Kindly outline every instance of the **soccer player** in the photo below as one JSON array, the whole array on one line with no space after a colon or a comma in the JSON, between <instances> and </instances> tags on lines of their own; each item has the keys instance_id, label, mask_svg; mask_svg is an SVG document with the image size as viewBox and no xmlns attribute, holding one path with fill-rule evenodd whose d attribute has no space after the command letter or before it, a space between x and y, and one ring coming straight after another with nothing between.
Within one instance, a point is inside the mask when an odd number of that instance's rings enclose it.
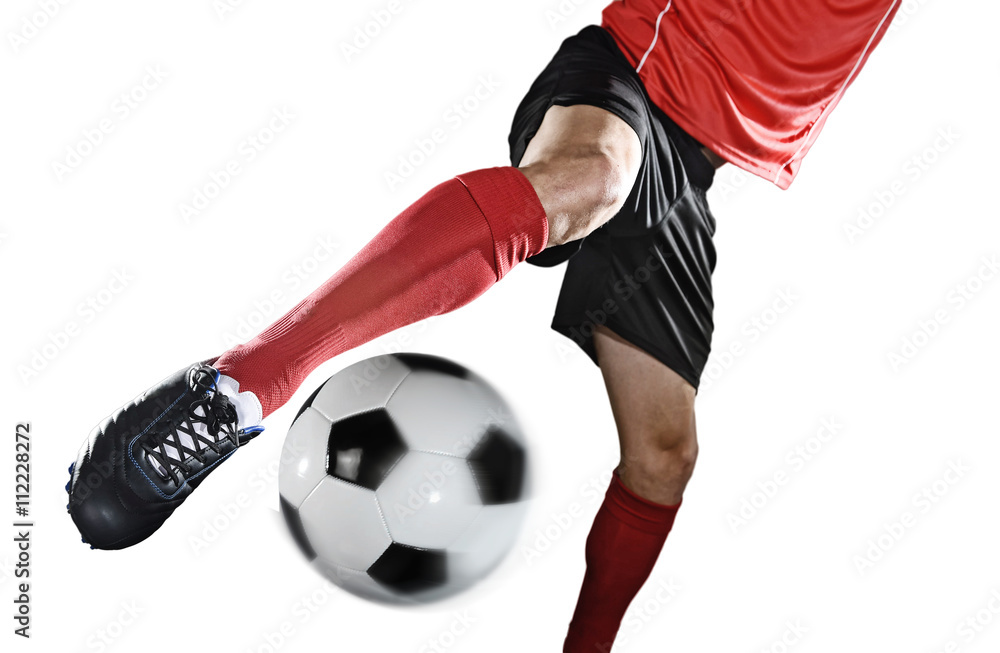
<instances>
[{"instance_id":1,"label":"soccer player","mask_svg":"<svg viewBox=\"0 0 1000 653\"><path fill-rule=\"evenodd\" d=\"M87 543L108 550L130 546L151 535L214 467L263 430L260 421L287 402L312 370L332 357L404 325L458 308L479 296L523 260L547 267L568 260L552 327L575 340L602 370L618 432L622 457L586 542L586 573L563 650L569 652L609 651L627 606L647 578L673 524L697 456L694 399L711 344L715 220L705 200L716 168L727 161L787 189L829 115L887 29L900 0L625 0L606 6L602 22L566 39L517 107L509 139L511 166L467 172L438 185L395 218L342 269L252 341L182 369L120 409L92 431L71 468L70 512Z\"/></svg>"}]
</instances>

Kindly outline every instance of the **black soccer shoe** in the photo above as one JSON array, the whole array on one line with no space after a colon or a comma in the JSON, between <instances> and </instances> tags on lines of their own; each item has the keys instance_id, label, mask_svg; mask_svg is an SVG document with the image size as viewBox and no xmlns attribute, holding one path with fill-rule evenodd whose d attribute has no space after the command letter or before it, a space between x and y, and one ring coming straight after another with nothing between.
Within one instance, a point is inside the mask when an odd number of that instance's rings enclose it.
<instances>
[{"instance_id":1,"label":"black soccer shoe","mask_svg":"<svg viewBox=\"0 0 1000 653\"><path fill-rule=\"evenodd\" d=\"M259 424L241 429L235 407L218 386L219 372L206 363L196 363L163 380L107 418L90 433L70 471L68 510L86 543L97 549L123 549L144 540L157 530L173 512L215 467L264 429Z\"/></svg>"}]
</instances>

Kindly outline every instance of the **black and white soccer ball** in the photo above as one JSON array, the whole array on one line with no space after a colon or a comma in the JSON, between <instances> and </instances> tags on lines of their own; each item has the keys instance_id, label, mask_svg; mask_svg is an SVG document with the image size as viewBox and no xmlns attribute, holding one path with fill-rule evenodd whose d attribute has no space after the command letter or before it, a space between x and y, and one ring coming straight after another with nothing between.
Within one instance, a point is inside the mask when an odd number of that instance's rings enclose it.
<instances>
[{"instance_id":1,"label":"black and white soccer ball","mask_svg":"<svg viewBox=\"0 0 1000 653\"><path fill-rule=\"evenodd\" d=\"M421 354L397 354L371 358L348 367L328 379L305 403L290 428L282 452L279 476L280 504L287 523L301 550L318 570L344 589L362 597L390 603L420 603L441 599L468 588L498 565L515 543L527 506L528 462L525 438L507 403L484 379L450 360Z\"/></svg>"}]
</instances>

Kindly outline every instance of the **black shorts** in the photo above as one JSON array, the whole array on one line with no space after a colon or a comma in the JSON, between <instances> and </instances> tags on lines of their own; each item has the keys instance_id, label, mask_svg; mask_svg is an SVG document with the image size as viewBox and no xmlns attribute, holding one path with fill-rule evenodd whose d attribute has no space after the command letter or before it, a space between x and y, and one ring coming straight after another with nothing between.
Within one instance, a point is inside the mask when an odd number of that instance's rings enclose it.
<instances>
[{"instance_id":1,"label":"black shorts","mask_svg":"<svg viewBox=\"0 0 1000 653\"><path fill-rule=\"evenodd\" d=\"M682 130L651 102L641 81L608 32L597 26L590 26L566 40L533 84L517 109L509 138L511 162L516 167L550 106L593 105L618 115L635 130L642 144L642 167L625 205L615 217L583 239L553 247L527 260L531 263L547 267L569 260L551 327L574 341L597 363L593 340L594 327L603 325L664 363L697 388L709 353L713 329L711 276L717 260L712 240L716 224L704 197L714 178L714 168L702 152L700 144Z\"/></svg>"}]
</instances>

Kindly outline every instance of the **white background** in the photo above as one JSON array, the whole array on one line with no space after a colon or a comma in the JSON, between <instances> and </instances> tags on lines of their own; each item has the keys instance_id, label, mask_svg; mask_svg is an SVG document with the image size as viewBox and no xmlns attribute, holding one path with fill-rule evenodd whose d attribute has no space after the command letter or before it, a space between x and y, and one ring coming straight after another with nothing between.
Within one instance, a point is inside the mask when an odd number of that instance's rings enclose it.
<instances>
[{"instance_id":1,"label":"white background","mask_svg":"<svg viewBox=\"0 0 1000 653\"><path fill-rule=\"evenodd\" d=\"M13 518L13 432L17 420L33 423L32 641L13 636L13 531L4 526L0 577L4 650L268 651L354 650L421 651L432 640L448 651L558 651L583 572L583 542L617 454L614 427L598 370L574 345L547 329L562 271L519 267L485 297L453 314L395 333L322 366L287 406L266 420L267 432L225 466L151 539L126 551L102 552L84 546L64 509L66 470L91 427L125 401L184 364L219 353L243 320L258 322L273 290L284 293L268 322L338 268L387 221L431 186L462 171L507 163L506 135L515 106L562 39L598 18L603 2L563 3L568 18L553 21L558 2L401 1L402 11L350 62L341 48L386 0L346 3L248 1L221 15L211 1L67 3L24 44L10 42L39 9L31 0L4 3L0 52L0 272L4 317L2 401L4 515ZM723 167L710 197L718 221L715 350L698 402L700 461L665 551L623 629L622 651L781 651L790 624L808 630L789 651L938 651L997 651L1000 615L989 611L991 592L1000 590L997 377L1000 279L986 280L962 307L948 299L1000 250L996 204L997 7L982 1L910 0L830 120L789 192ZM476 590L444 604L409 611L379 607L326 587L293 546L278 513L274 462L296 407L324 378L352 362L399 347L453 357L491 378L515 405L533 442L536 495L520 543L502 568ZM437 126L448 139L391 192L384 174ZM179 210L232 158L242 170L201 214L185 222ZM276 108L295 115L286 128L249 163L240 144L263 128ZM104 119L114 129L61 179L52 166ZM946 320L905 364L894 367L889 358L940 309ZM801 468L785 456L815 435L827 418L843 425ZM482 75L500 86L457 126L445 113L475 91ZM115 99L142 83L148 66L167 75L125 118ZM913 499L959 462L970 471L935 486L942 493L925 512ZM37 374L22 374L53 336L64 343ZM761 506L743 527L730 522L744 499ZM882 536L882 558L860 571L857 560ZM878 215L858 237L844 232L864 210ZM788 476L771 498L754 494L779 471ZM884 531L909 511L914 517L895 540ZM796 298L782 314L767 312L782 291ZM755 317L771 323L758 339L744 326ZM337 243L332 255L312 259L323 237ZM956 629L960 621L979 615L982 632ZM935 159L916 180L912 156ZM904 192L880 211L897 178ZM225 513L242 494L244 506L232 520ZM289 281L297 268L311 271L295 288ZM88 298L110 300L90 313ZM735 343L741 356L721 357Z\"/></svg>"}]
</instances>

